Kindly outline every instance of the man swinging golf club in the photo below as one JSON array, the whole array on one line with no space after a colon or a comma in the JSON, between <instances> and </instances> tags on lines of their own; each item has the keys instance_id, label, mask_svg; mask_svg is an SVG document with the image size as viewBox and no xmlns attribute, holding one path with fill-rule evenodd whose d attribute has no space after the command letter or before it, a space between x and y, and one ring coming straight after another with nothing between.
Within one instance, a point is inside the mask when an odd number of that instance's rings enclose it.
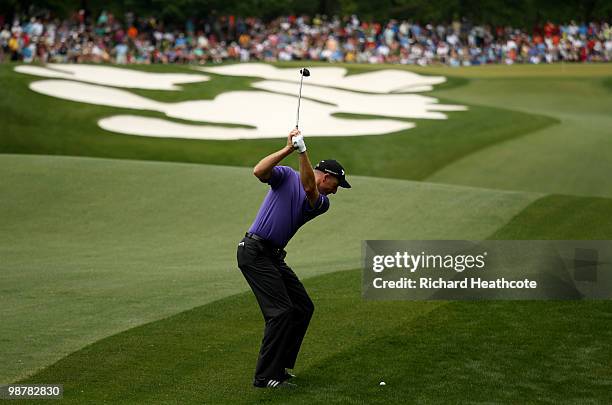
<instances>
[{"instance_id":1,"label":"man swinging golf club","mask_svg":"<svg viewBox=\"0 0 612 405\"><path fill-rule=\"evenodd\" d=\"M341 165L334 160L323 160L313 169L309 160L304 139L298 128L299 120L295 128L289 133L286 146L262 159L254 168L253 173L262 182L269 184L270 188L252 225L238 246L237 253L238 266L255 295L265 320L265 328L255 372L253 386L263 388L290 388L296 386L286 380L295 377L287 371L294 367L299 350L314 310L314 306L303 285L284 259L286 255L284 248L295 233L305 223L328 210L330 203L327 195L336 193L338 187L350 188ZM299 173L286 166L277 165L296 150L299 152ZM307 70L303 68L300 72L304 78Z\"/></svg>"}]
</instances>

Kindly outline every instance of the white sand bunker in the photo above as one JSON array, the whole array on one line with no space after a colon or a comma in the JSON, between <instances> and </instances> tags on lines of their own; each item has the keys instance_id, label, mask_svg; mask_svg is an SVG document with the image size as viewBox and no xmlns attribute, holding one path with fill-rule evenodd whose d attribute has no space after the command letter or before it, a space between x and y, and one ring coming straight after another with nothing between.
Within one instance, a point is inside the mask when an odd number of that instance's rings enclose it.
<instances>
[{"instance_id":1,"label":"white sand bunker","mask_svg":"<svg viewBox=\"0 0 612 405\"><path fill-rule=\"evenodd\" d=\"M110 86L126 88L133 88L157 90L180 90L179 84L202 82L210 80L209 76L199 74L154 73L107 66L89 65L80 65L48 64L47 67L42 67L23 65L15 67L16 72L38 76L74 80Z\"/></svg>"},{"instance_id":2,"label":"white sand bunker","mask_svg":"<svg viewBox=\"0 0 612 405\"><path fill-rule=\"evenodd\" d=\"M447 78L440 76L425 76L403 70L391 69L379 70L367 73L357 74L347 76L347 69L338 67L310 67L311 76L304 79L304 83L321 86L338 88L356 91L378 93L431 91L433 85L444 83ZM216 74L232 76L254 77L272 80L278 80L296 82L300 81L299 68L278 68L271 65L260 63L242 63L209 68L203 67L196 67L195 69Z\"/></svg>"},{"instance_id":3,"label":"white sand bunker","mask_svg":"<svg viewBox=\"0 0 612 405\"><path fill-rule=\"evenodd\" d=\"M259 91L238 91L221 94L213 100L202 100L173 103L162 103L121 90L83 83L60 80L43 80L31 84L29 88L39 93L63 99L100 105L134 109L159 111L173 118L219 124L241 124L254 128L230 128L217 126L181 124L166 120L126 115L111 117L100 120L98 125L107 130L124 134L161 137L209 139L224 140L252 138L267 138L286 137L288 129L294 125L296 97ZM414 123L384 119L346 119L333 117L334 112L352 112L341 109L337 106L309 100L302 100L301 111L302 117L307 117L303 122L302 131L309 136L352 136L385 134L413 128Z\"/></svg>"},{"instance_id":4,"label":"white sand bunker","mask_svg":"<svg viewBox=\"0 0 612 405\"><path fill-rule=\"evenodd\" d=\"M466 106L439 104L436 98L419 95L409 94L372 95L303 84L302 97L334 104L338 107L338 112L404 118L439 119L446 119L448 116L438 111L466 111ZM295 94L295 84L278 81L262 81L251 84L256 88L290 95Z\"/></svg>"},{"instance_id":5,"label":"white sand bunker","mask_svg":"<svg viewBox=\"0 0 612 405\"><path fill-rule=\"evenodd\" d=\"M129 115L120 115L103 119L98 122L99 127L109 131L131 135L168 138L223 140L254 139L286 137L290 127L275 128L275 133L259 128L253 130L244 128L229 128L201 125L182 124L162 119ZM394 122L391 128L386 120L370 120L364 125L352 120L346 120L329 117L328 121L337 127L334 133L323 134L306 132L308 137L323 136L348 136L381 135L380 127L385 125L388 129L394 128L386 133L413 128L415 124Z\"/></svg>"},{"instance_id":6,"label":"white sand bunker","mask_svg":"<svg viewBox=\"0 0 612 405\"><path fill-rule=\"evenodd\" d=\"M231 75L281 78L287 81L265 80L252 84L256 91L232 91L219 95L213 100L197 100L174 103L159 102L116 87L173 90L179 89L176 84L210 80L207 76L193 74L158 74L105 66L52 64L45 68L33 66L18 66L14 70L24 73L67 80L44 80L31 83L30 88L36 92L66 100L98 105L159 112L171 118L189 121L194 123L180 123L165 119L123 114L102 119L98 123L103 129L119 133L142 136L224 140L286 137L287 131L294 126L296 113L298 69L280 69L264 64L247 64L223 66L203 69ZM464 106L439 104L436 98L414 94L379 94L386 91L413 91L425 89L444 81L444 77L428 77L397 70L385 70L346 77L346 69L335 67L312 68L313 74L304 85L301 109L301 128L306 136L342 136L383 135L412 128L416 125L403 119L447 119L445 112L467 110ZM343 113L384 117L375 119L339 118L333 115ZM370 91L378 94L359 93L355 91ZM226 127L227 123L243 127Z\"/></svg>"}]
</instances>

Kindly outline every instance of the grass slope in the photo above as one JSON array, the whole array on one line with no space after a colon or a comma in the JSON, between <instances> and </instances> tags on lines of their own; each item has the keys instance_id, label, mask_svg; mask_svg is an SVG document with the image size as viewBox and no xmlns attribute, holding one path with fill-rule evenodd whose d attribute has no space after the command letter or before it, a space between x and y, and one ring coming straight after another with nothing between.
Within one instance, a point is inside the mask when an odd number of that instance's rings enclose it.
<instances>
[{"instance_id":1,"label":"grass slope","mask_svg":"<svg viewBox=\"0 0 612 405\"><path fill-rule=\"evenodd\" d=\"M523 210L507 224L495 232L490 238L504 240L522 239L527 234L531 239L540 240L577 240L582 239L605 240L612 239L612 199L592 197L582 197L558 195L550 195L537 200Z\"/></svg>"},{"instance_id":2,"label":"grass slope","mask_svg":"<svg viewBox=\"0 0 612 405\"><path fill-rule=\"evenodd\" d=\"M517 137L475 152L442 168L437 172L427 177L428 181L517 190L527 190L551 193L612 197L612 156L609 152L612 148L612 93L605 83L612 74L612 67L608 67L608 78L539 78L474 80L464 87L433 93L456 102L507 108L512 110L544 115L558 120L559 124L548 127L523 137Z\"/></svg>"},{"instance_id":3,"label":"grass slope","mask_svg":"<svg viewBox=\"0 0 612 405\"><path fill-rule=\"evenodd\" d=\"M0 200L0 258L0 309L2 324L0 334L3 350L0 382L8 382L49 364L84 345L114 333L242 291L247 288L235 265L235 246L249 226L267 189L252 176L250 169L215 166L48 156L0 155L0 194L7 197ZM350 176L354 189L341 191L333 197L330 212L301 229L289 246L289 262L302 277L359 267L361 254L361 239L482 239L493 233L541 195L533 193L514 193L407 181Z\"/></svg>"},{"instance_id":4,"label":"grass slope","mask_svg":"<svg viewBox=\"0 0 612 405\"><path fill-rule=\"evenodd\" d=\"M262 157L279 146L279 140L208 141L152 138L114 134L101 130L96 123L100 118L122 113L133 113L133 110L97 106L67 101L38 94L30 91L27 84L39 78L14 72L14 64L0 65L0 85L12 96L0 100L0 123L4 126L0 138L0 153L51 154L219 164L223 165L252 166ZM501 106L493 108L484 105L470 107L470 111L449 113L450 120L415 120L417 128L383 136L309 138L309 148L317 154L322 153L340 160L352 174L420 180L451 163L478 150L515 137L525 135L557 123L555 119L527 112L508 111ZM246 89L253 78L240 78L211 75L212 81L202 83L184 85L181 92L135 90L134 92L161 101L172 102L204 98L209 99L223 91ZM195 72L186 67L156 66L149 69L158 72ZM441 89L461 89L468 80L452 77ZM142 115L166 118L161 113L143 111ZM364 66L352 66L352 73L368 71ZM287 120L287 128L291 129L293 117L278 117Z\"/></svg>"},{"instance_id":5,"label":"grass slope","mask_svg":"<svg viewBox=\"0 0 612 405\"><path fill-rule=\"evenodd\" d=\"M161 403L174 404L205 403L375 403L504 402L605 403L612 382L610 341L612 330L601 326L612 321L612 304L604 302L457 302L448 304L425 302L369 302L361 300L359 270L319 276L306 282L317 307L297 367L299 389L292 391L257 390L250 386L262 322L254 299L250 293L239 295L110 337L72 354L24 382L63 382L65 390L63 403ZM379 387L380 380L388 384Z\"/></svg>"}]
</instances>

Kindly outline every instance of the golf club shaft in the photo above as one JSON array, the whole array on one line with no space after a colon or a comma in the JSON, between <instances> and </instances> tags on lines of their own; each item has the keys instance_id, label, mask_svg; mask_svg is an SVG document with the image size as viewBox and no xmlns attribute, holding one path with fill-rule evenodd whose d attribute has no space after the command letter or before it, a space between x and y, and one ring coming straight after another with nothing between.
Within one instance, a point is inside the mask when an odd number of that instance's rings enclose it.
<instances>
[{"instance_id":1,"label":"golf club shaft","mask_svg":"<svg viewBox=\"0 0 612 405\"><path fill-rule=\"evenodd\" d=\"M301 76L299 91L298 103L296 121L296 129L298 129L299 123L299 115L301 98L301 94L303 79L303 73Z\"/></svg>"}]
</instances>

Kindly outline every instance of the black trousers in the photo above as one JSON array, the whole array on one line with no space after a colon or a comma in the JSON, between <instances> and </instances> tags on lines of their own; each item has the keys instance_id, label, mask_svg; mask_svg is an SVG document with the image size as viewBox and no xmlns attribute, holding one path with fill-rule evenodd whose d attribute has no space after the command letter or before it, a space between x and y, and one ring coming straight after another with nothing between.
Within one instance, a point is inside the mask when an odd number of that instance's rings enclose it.
<instances>
[{"instance_id":1,"label":"black trousers","mask_svg":"<svg viewBox=\"0 0 612 405\"><path fill-rule=\"evenodd\" d=\"M255 372L255 381L262 381L273 379L281 379L284 374L286 368L293 368L304 337L314 310L314 305L301 282L293 271L284 261L285 251L269 247L266 243L246 237L238 245L237 254L238 266L253 292L258 302L265 321L265 328Z\"/></svg>"}]
</instances>

